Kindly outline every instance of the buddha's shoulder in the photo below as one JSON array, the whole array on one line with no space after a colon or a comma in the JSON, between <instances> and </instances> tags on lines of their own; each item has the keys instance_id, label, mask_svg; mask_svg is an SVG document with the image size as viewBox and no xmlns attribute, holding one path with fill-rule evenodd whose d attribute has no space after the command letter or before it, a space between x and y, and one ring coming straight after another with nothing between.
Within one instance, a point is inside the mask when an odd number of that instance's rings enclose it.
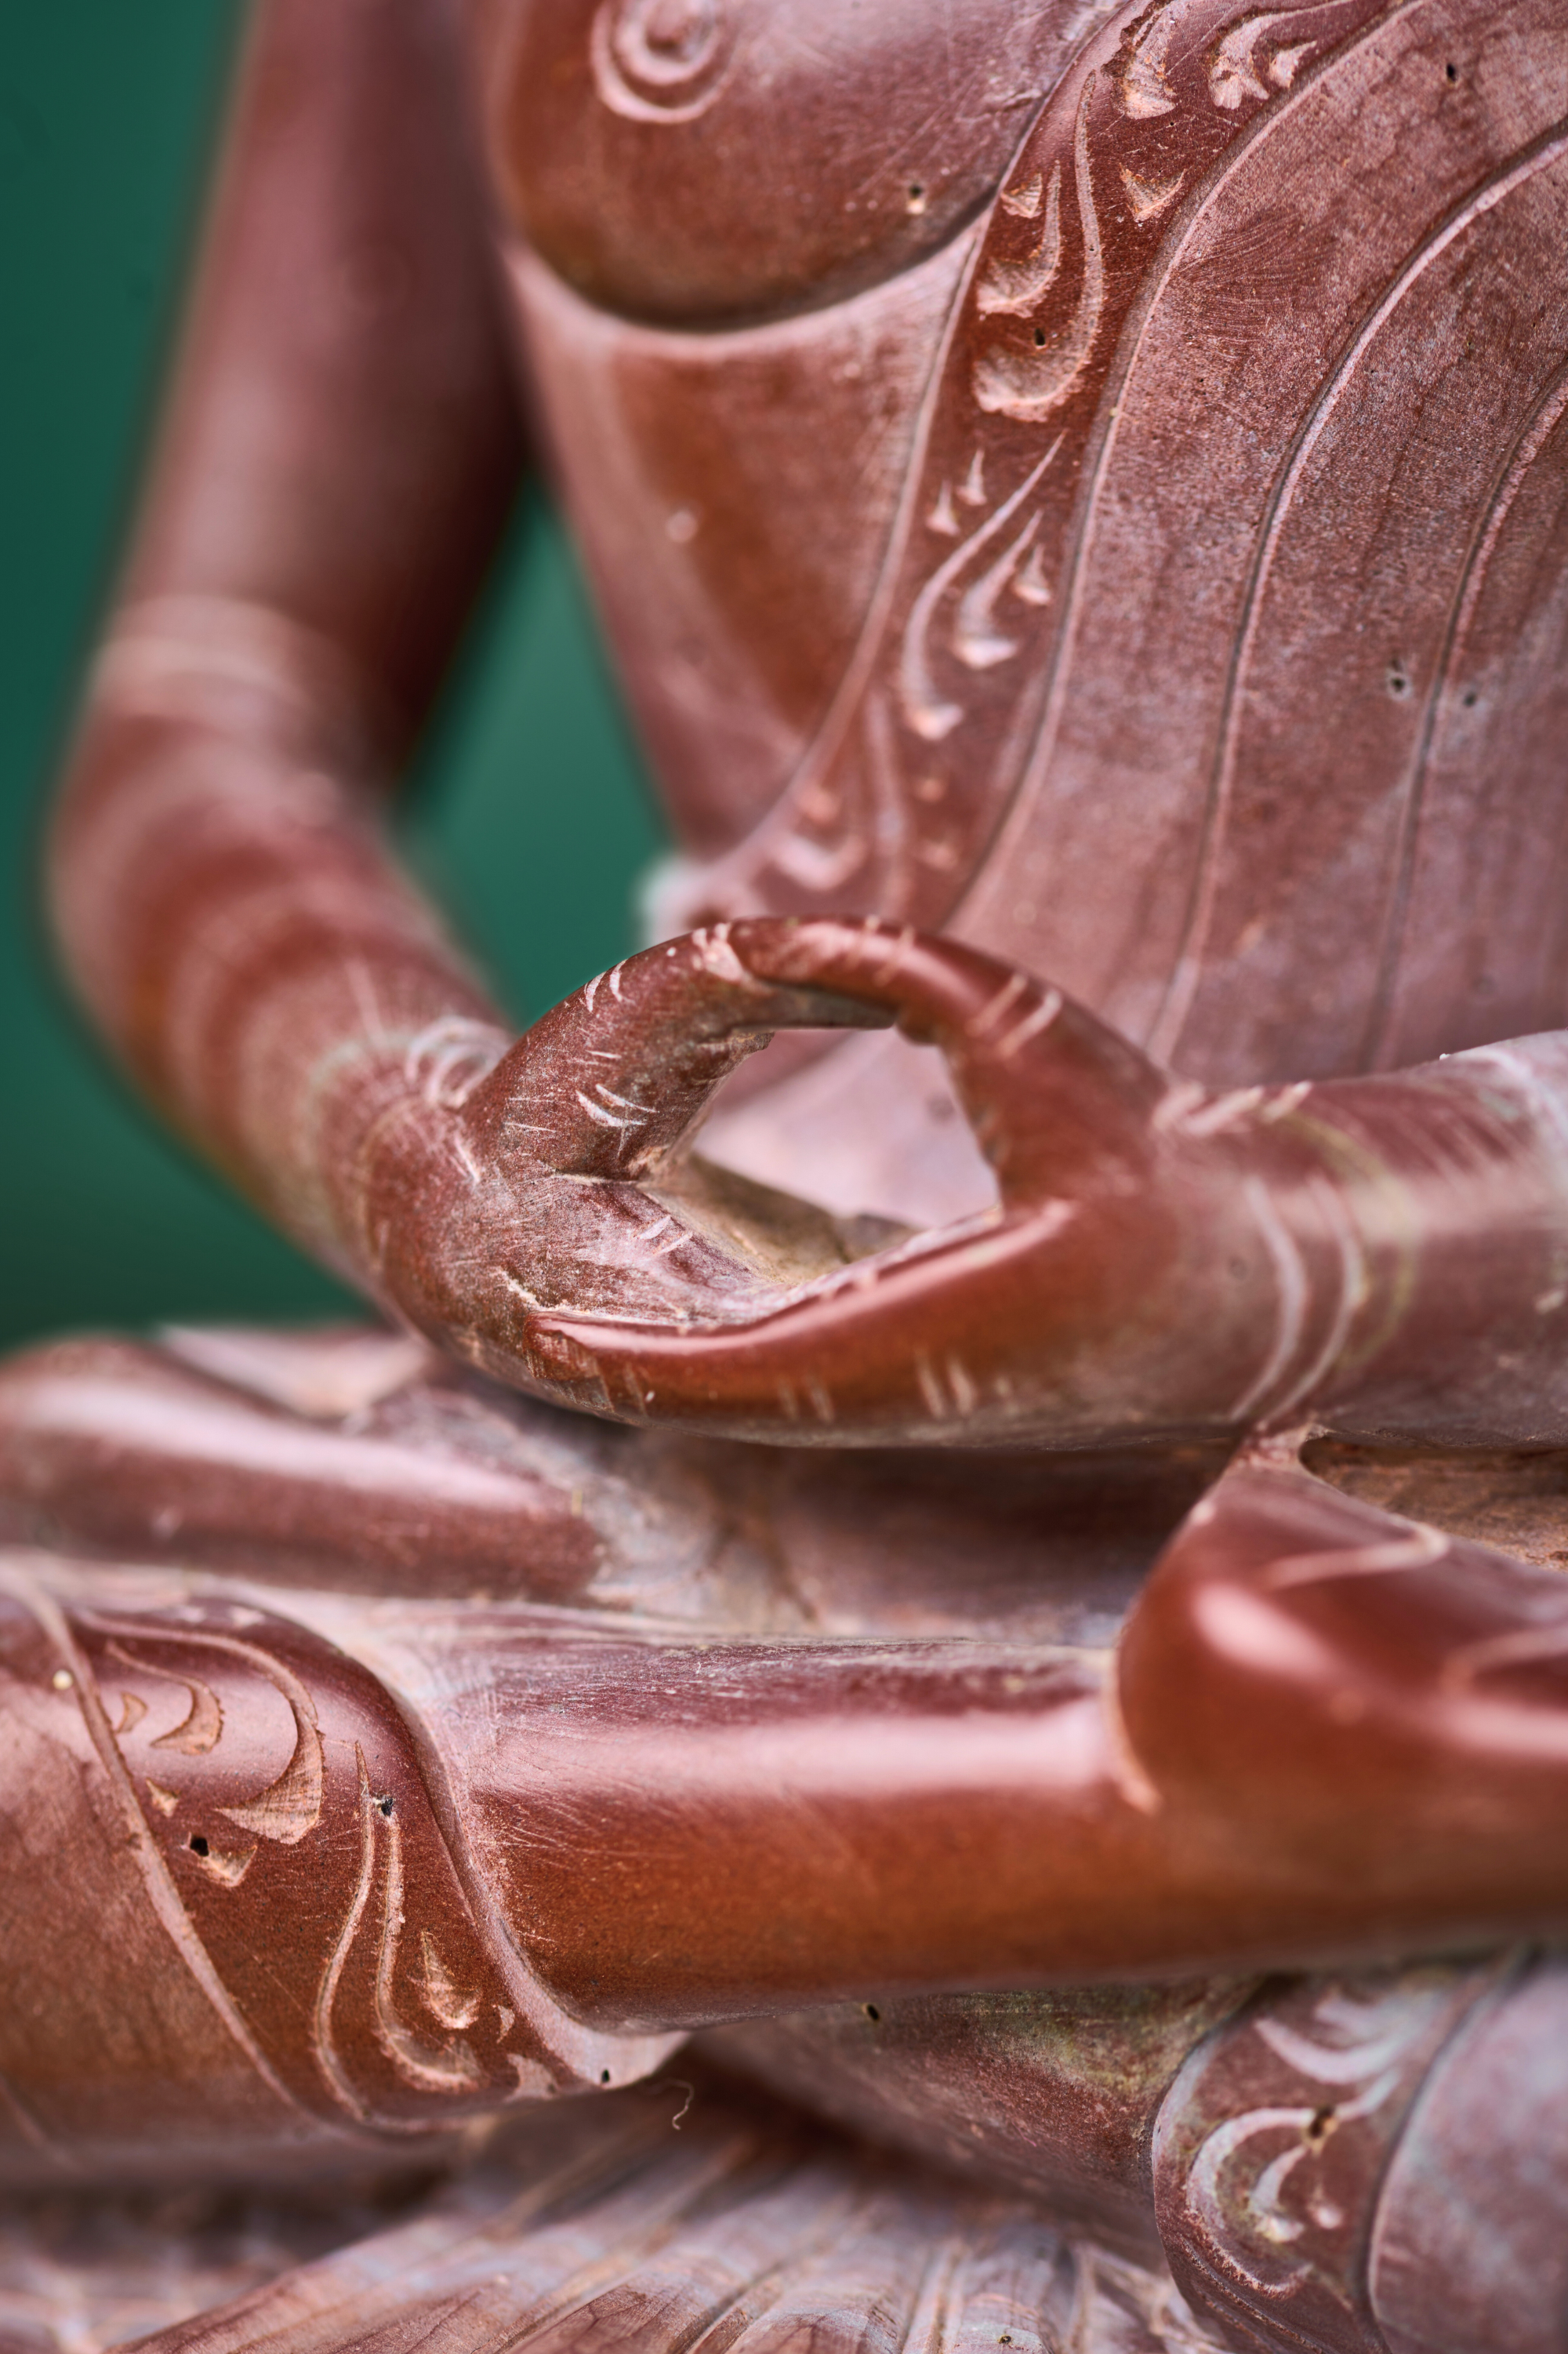
<instances>
[{"instance_id":1,"label":"buddha's shoulder","mask_svg":"<svg viewBox=\"0 0 1568 2354\"><path fill-rule=\"evenodd\" d=\"M899 271L945 242L992 194L1031 116L1087 27L1110 14L1114 0L478 0L471 19L491 165L503 217L574 287L599 304L628 316L694 326L766 317L835 298Z\"/></svg>"}]
</instances>

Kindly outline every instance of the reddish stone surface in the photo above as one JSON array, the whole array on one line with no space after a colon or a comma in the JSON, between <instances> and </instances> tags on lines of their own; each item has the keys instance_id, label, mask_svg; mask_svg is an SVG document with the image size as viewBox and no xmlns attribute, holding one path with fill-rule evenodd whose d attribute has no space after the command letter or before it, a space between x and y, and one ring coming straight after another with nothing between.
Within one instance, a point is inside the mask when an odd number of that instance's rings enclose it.
<instances>
[{"instance_id":1,"label":"reddish stone surface","mask_svg":"<svg viewBox=\"0 0 1568 2354\"><path fill-rule=\"evenodd\" d=\"M1511 2354L1563 2346L1568 2175L1559 2145L1568 1529L1568 1140L1562 713L1568 24L1562 0L832 6L823 0L265 0L255 16L160 450L61 790L49 875L66 964L101 1031L173 1122L389 1320L380 1331L62 1343L0 1372L6 1996L0 2156L16 2181L458 2168L450 2202L196 2322L165 2306L171 2344L605 2337L652 2348L824 2342ZM429 714L525 462L548 469L571 515L683 854L657 887L661 938L514 1038L387 846L382 802ZM960 2194L739 2094L706 2091L689 2141L589 2104L462 2174L498 2115L646 2076L698 2029L718 2060L970 2181ZM84 2281L119 2226L69 2241Z\"/></svg>"}]
</instances>

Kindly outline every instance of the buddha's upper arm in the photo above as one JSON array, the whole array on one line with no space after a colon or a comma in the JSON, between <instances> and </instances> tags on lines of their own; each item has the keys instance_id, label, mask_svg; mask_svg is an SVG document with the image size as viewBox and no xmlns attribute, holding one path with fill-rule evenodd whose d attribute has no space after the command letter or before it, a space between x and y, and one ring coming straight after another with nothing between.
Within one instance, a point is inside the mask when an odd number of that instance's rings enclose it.
<instances>
[{"instance_id":1,"label":"buddha's upper arm","mask_svg":"<svg viewBox=\"0 0 1568 2354\"><path fill-rule=\"evenodd\" d=\"M338 647L407 727L418 723L492 549L516 480L519 436L454 0L259 0L242 53L190 310L166 407L156 466L131 567L129 599L201 598L273 611Z\"/></svg>"}]
</instances>

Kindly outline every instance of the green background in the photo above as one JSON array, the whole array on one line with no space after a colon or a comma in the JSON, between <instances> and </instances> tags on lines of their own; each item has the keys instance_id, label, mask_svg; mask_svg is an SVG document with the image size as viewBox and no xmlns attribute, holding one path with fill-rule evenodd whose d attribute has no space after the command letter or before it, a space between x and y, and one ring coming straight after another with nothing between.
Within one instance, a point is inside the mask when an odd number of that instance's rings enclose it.
<instances>
[{"instance_id":1,"label":"green background","mask_svg":"<svg viewBox=\"0 0 1568 2354\"><path fill-rule=\"evenodd\" d=\"M0 1345L54 1331L143 1324L166 1317L281 1317L337 1312L345 1296L222 1190L141 1111L81 1026L56 974L38 912L37 840L41 810L129 512L243 10L225 0L0 0ZM632 945L631 886L661 840L569 552L553 518L531 501L519 515L411 787L403 823L410 853L484 960L514 1014L536 1013Z\"/></svg>"}]
</instances>

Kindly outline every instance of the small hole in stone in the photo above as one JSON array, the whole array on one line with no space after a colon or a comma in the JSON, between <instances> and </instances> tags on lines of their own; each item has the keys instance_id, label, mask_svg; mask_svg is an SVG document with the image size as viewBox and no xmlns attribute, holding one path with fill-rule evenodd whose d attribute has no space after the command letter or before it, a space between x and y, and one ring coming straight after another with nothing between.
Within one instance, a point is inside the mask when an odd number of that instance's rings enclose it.
<instances>
[{"instance_id":1,"label":"small hole in stone","mask_svg":"<svg viewBox=\"0 0 1568 2354\"><path fill-rule=\"evenodd\" d=\"M1397 659L1390 663L1386 675L1388 693L1396 699L1405 699L1411 693L1411 682L1409 674L1402 663Z\"/></svg>"},{"instance_id":2,"label":"small hole in stone","mask_svg":"<svg viewBox=\"0 0 1568 2354\"><path fill-rule=\"evenodd\" d=\"M204 1835L193 1834L189 1840L188 1844L191 1850L199 1857L207 1857L209 1853L209 1842Z\"/></svg>"},{"instance_id":3,"label":"small hole in stone","mask_svg":"<svg viewBox=\"0 0 1568 2354\"><path fill-rule=\"evenodd\" d=\"M1319 2147L1325 2143L1337 2122L1337 2115L1332 2106L1318 2109L1304 2129L1304 2139L1314 2148Z\"/></svg>"},{"instance_id":4,"label":"small hole in stone","mask_svg":"<svg viewBox=\"0 0 1568 2354\"><path fill-rule=\"evenodd\" d=\"M867 2003L863 2006L863 2013L874 2023L880 2021L881 2014L877 2006L872 2003Z\"/></svg>"},{"instance_id":5,"label":"small hole in stone","mask_svg":"<svg viewBox=\"0 0 1568 2354\"><path fill-rule=\"evenodd\" d=\"M1445 78L1449 85L1457 85L1460 78L1457 65L1449 61L1445 68Z\"/></svg>"},{"instance_id":6,"label":"small hole in stone","mask_svg":"<svg viewBox=\"0 0 1568 2354\"><path fill-rule=\"evenodd\" d=\"M394 1797L389 1794L379 1796L375 1802L379 1812L384 1818L390 1819L394 1813Z\"/></svg>"},{"instance_id":7,"label":"small hole in stone","mask_svg":"<svg viewBox=\"0 0 1568 2354\"><path fill-rule=\"evenodd\" d=\"M916 182L909 184L906 193L906 210L912 215L921 215L927 207L927 192L924 184Z\"/></svg>"},{"instance_id":8,"label":"small hole in stone","mask_svg":"<svg viewBox=\"0 0 1568 2354\"><path fill-rule=\"evenodd\" d=\"M1033 332L1033 341L1036 347L1044 347L1046 340L1045 332L1037 326Z\"/></svg>"},{"instance_id":9,"label":"small hole in stone","mask_svg":"<svg viewBox=\"0 0 1568 2354\"><path fill-rule=\"evenodd\" d=\"M608 2069L601 2072L600 2080L601 2084L608 2085L611 2081L611 2073Z\"/></svg>"},{"instance_id":10,"label":"small hole in stone","mask_svg":"<svg viewBox=\"0 0 1568 2354\"><path fill-rule=\"evenodd\" d=\"M1463 708L1473 709L1478 705L1480 699L1479 689L1471 687L1466 690L1461 699Z\"/></svg>"}]
</instances>

